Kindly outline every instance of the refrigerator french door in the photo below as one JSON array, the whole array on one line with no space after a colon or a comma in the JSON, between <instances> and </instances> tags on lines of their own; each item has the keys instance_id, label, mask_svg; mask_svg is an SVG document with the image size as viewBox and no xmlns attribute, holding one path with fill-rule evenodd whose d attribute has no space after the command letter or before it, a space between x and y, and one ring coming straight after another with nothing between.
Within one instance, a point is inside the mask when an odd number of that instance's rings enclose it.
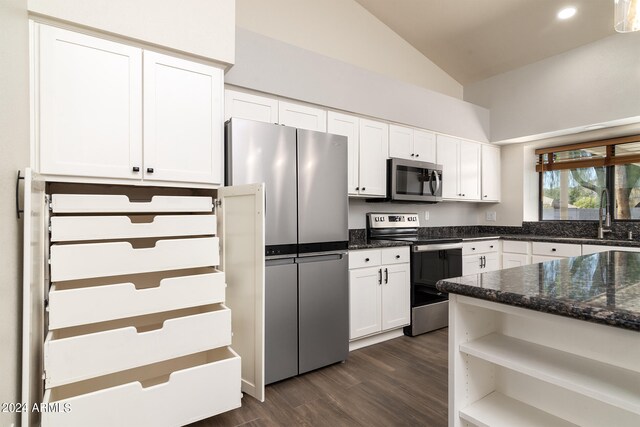
<instances>
[{"instance_id":1,"label":"refrigerator french door","mask_svg":"<svg viewBox=\"0 0 640 427\"><path fill-rule=\"evenodd\" d=\"M265 383L270 383L347 359L348 350L348 255L347 142L346 137L270 124L233 118L225 125L226 171L226 185L235 185L265 182L265 279Z\"/></svg>"}]
</instances>

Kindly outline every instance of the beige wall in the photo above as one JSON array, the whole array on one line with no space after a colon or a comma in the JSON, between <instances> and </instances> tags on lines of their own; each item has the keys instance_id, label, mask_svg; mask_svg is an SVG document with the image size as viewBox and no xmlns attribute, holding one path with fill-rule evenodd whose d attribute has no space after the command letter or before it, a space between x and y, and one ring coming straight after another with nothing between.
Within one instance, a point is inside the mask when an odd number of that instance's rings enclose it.
<instances>
[{"instance_id":1,"label":"beige wall","mask_svg":"<svg viewBox=\"0 0 640 427\"><path fill-rule=\"evenodd\" d=\"M234 63L235 49L235 0L187 0L175 1L139 0L28 0L29 11L35 13L146 42L230 64Z\"/></svg>"},{"instance_id":2,"label":"beige wall","mask_svg":"<svg viewBox=\"0 0 640 427\"><path fill-rule=\"evenodd\" d=\"M22 221L17 221L14 202L15 198L15 182L17 169L24 171L29 162L28 33L27 0L1 0L0 5L0 26L2 33L0 40L0 238L1 245L0 257L0 402L20 402L19 384L20 374L20 356L21 274L21 237ZM4 427L18 422L15 414L0 413L0 425Z\"/></svg>"},{"instance_id":3,"label":"beige wall","mask_svg":"<svg viewBox=\"0 0 640 427\"><path fill-rule=\"evenodd\" d=\"M263 35L382 74L457 98L462 99L462 86L389 28L353 0L236 0L236 21L238 26Z\"/></svg>"}]
</instances>

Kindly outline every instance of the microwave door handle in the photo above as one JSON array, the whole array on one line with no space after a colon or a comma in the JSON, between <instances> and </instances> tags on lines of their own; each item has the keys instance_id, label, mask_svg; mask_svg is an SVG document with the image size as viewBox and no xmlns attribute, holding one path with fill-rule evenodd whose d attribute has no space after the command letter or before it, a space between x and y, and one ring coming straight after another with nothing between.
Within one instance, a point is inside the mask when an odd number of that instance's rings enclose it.
<instances>
[{"instance_id":1,"label":"microwave door handle","mask_svg":"<svg viewBox=\"0 0 640 427\"><path fill-rule=\"evenodd\" d=\"M438 174L436 170L432 170L432 178L430 181L430 186L432 193L432 195L436 195L440 187L440 182ZM433 185L433 178L435 178L436 183L436 187L434 190Z\"/></svg>"}]
</instances>

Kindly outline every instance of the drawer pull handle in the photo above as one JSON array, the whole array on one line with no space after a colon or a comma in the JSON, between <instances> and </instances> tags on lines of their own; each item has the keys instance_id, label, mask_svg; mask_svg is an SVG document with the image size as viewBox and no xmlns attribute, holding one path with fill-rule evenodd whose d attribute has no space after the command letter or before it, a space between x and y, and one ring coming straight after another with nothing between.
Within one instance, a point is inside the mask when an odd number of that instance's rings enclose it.
<instances>
[{"instance_id":1,"label":"drawer pull handle","mask_svg":"<svg viewBox=\"0 0 640 427\"><path fill-rule=\"evenodd\" d=\"M152 173L154 172L154 168L147 168L147 173Z\"/></svg>"},{"instance_id":2,"label":"drawer pull handle","mask_svg":"<svg viewBox=\"0 0 640 427\"><path fill-rule=\"evenodd\" d=\"M395 257L396 259L400 259L400 255L396 255Z\"/></svg>"},{"instance_id":3,"label":"drawer pull handle","mask_svg":"<svg viewBox=\"0 0 640 427\"><path fill-rule=\"evenodd\" d=\"M477 249L474 247L471 249L475 251Z\"/></svg>"},{"instance_id":4,"label":"drawer pull handle","mask_svg":"<svg viewBox=\"0 0 640 427\"><path fill-rule=\"evenodd\" d=\"M365 262L369 262L371 260L369 258L365 258Z\"/></svg>"},{"instance_id":5,"label":"drawer pull handle","mask_svg":"<svg viewBox=\"0 0 640 427\"><path fill-rule=\"evenodd\" d=\"M553 251L551 252L555 252L558 250L555 248L550 249Z\"/></svg>"},{"instance_id":6,"label":"drawer pull handle","mask_svg":"<svg viewBox=\"0 0 640 427\"><path fill-rule=\"evenodd\" d=\"M490 248L494 248L494 246L492 245L490 245Z\"/></svg>"}]
</instances>

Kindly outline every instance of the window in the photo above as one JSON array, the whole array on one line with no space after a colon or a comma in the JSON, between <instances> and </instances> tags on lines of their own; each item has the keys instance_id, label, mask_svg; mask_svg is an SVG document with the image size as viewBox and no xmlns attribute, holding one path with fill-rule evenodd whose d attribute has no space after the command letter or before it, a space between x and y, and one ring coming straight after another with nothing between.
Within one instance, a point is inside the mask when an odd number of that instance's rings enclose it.
<instances>
[{"instance_id":1,"label":"window","mask_svg":"<svg viewBox=\"0 0 640 427\"><path fill-rule=\"evenodd\" d=\"M609 212L616 220L640 220L640 135L633 136L536 150L538 157L537 170L540 174L540 220L598 220L602 193L605 188L609 192Z\"/></svg>"}]
</instances>

